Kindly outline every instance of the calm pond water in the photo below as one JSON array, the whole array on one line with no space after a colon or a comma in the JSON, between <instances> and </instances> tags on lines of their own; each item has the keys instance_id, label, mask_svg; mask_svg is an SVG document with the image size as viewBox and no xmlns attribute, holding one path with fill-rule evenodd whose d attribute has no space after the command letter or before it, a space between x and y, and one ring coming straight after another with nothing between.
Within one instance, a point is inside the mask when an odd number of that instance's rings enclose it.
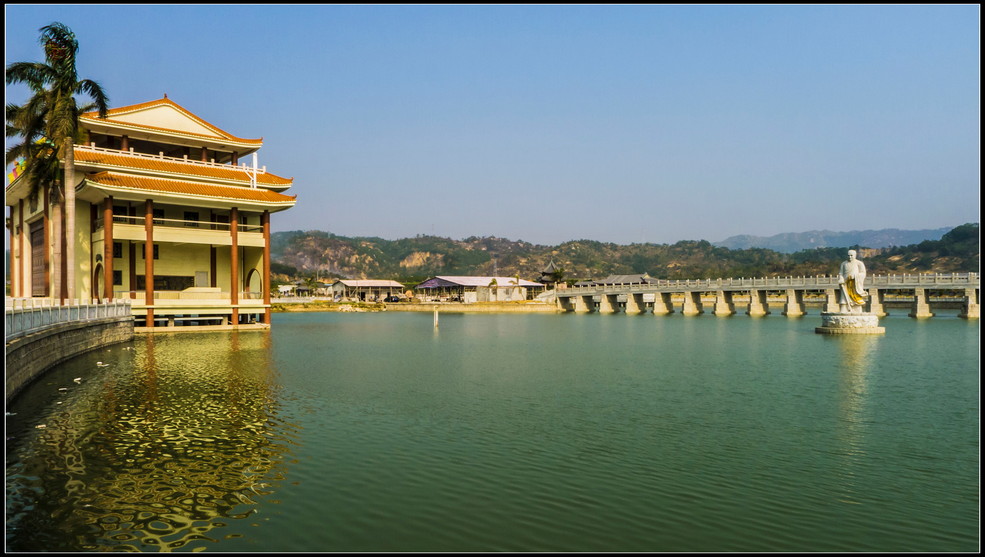
<instances>
[{"instance_id":1,"label":"calm pond water","mask_svg":"<svg viewBox=\"0 0 985 557\"><path fill-rule=\"evenodd\" d=\"M275 314L272 331L151 336L78 357L36 382L7 409L7 550L340 551L975 551L979 550L980 326L946 311L929 320L911 319L902 310L881 320L885 336L838 337L814 334L821 318L680 316L569 314L442 315L436 331L431 313L326 313Z\"/></svg>"}]
</instances>

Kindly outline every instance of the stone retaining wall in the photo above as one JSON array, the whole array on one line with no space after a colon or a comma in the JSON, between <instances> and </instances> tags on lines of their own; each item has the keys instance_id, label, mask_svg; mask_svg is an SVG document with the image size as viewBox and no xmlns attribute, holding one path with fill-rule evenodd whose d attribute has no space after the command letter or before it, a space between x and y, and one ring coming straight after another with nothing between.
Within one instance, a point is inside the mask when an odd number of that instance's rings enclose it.
<instances>
[{"instance_id":1,"label":"stone retaining wall","mask_svg":"<svg viewBox=\"0 0 985 557\"><path fill-rule=\"evenodd\" d=\"M52 367L58 364L83 353L109 345L132 340L134 333L133 316L104 318L96 320L70 322L54 325L42 331L11 340L6 345L5 388L5 399L8 404L20 390Z\"/></svg>"},{"instance_id":2,"label":"stone retaining wall","mask_svg":"<svg viewBox=\"0 0 985 557\"><path fill-rule=\"evenodd\" d=\"M436 305L439 312L456 313L496 313L505 312L528 313L556 313L560 310L552 303L526 303L504 302L486 302L466 303L448 302L426 303L415 303L398 302L386 304L386 311L408 311L433 312Z\"/></svg>"}]
</instances>

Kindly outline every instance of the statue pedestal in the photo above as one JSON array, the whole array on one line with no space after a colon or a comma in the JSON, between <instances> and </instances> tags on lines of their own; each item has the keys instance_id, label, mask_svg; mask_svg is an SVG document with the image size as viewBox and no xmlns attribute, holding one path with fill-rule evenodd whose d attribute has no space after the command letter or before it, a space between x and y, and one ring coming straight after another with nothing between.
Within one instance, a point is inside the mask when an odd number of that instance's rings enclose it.
<instances>
[{"instance_id":1,"label":"statue pedestal","mask_svg":"<svg viewBox=\"0 0 985 557\"><path fill-rule=\"evenodd\" d=\"M815 332L821 334L885 334L885 328L878 325L878 316L871 313L835 313L821 312L822 326L815 328Z\"/></svg>"}]
</instances>

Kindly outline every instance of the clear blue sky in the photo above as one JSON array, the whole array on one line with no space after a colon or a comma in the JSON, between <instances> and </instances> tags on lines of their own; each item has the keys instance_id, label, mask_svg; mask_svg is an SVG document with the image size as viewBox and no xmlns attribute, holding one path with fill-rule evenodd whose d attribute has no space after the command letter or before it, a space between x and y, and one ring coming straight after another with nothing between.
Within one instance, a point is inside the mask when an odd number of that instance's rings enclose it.
<instances>
[{"instance_id":1,"label":"clear blue sky","mask_svg":"<svg viewBox=\"0 0 985 557\"><path fill-rule=\"evenodd\" d=\"M719 240L738 234L769 235L810 230L915 229L947 227L980 220L980 8L976 5L898 6L430 5L9 5L5 6L5 62L42 60L37 29L58 20L79 36L79 75L100 81L116 107L167 97L234 135L265 139L258 160L273 173L294 178L297 207L273 216L273 230L322 230L348 236L376 236L392 239L428 234L457 238L490 235L548 245L581 238L620 243ZM6 102L23 101L24 88L6 87Z\"/></svg>"}]
</instances>

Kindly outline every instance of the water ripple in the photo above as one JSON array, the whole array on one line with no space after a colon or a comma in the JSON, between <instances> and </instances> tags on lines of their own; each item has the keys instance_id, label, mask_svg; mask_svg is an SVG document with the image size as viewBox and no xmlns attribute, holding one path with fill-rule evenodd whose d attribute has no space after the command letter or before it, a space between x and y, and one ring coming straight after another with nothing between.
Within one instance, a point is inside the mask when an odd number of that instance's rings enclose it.
<instances>
[{"instance_id":1,"label":"water ripple","mask_svg":"<svg viewBox=\"0 0 985 557\"><path fill-rule=\"evenodd\" d=\"M34 386L8 419L8 547L33 550L228 551L879 551L966 550L977 547L977 351L966 348L972 332L955 329L939 337L929 356L913 350L898 331L879 340L868 367L834 339L821 339L791 320L647 319L589 316L448 316L438 334L416 314L358 315L284 315L271 335L210 335L146 339L129 351L96 354ZM916 329L925 325L905 319L898 326Z\"/></svg>"}]
</instances>

